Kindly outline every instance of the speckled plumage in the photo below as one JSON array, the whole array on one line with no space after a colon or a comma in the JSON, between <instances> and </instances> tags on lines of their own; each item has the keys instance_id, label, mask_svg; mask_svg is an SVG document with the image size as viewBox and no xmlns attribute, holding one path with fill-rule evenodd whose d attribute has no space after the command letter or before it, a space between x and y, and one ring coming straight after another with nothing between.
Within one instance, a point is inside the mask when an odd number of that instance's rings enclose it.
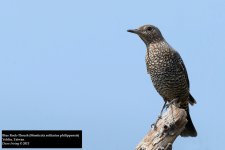
<instances>
[{"instance_id":1,"label":"speckled plumage","mask_svg":"<svg viewBox=\"0 0 225 150\"><path fill-rule=\"evenodd\" d=\"M166 101L170 101L176 98L178 98L183 101L188 99L189 93L189 83L185 67L184 68L183 62L181 58L178 53L163 40L155 43L150 44L147 49L146 58L146 64L148 73L151 75L152 83L153 81L154 86L158 92Z\"/></svg>"},{"instance_id":2,"label":"speckled plumage","mask_svg":"<svg viewBox=\"0 0 225 150\"><path fill-rule=\"evenodd\" d=\"M196 102L189 92L189 88L190 88L188 76L184 63L178 52L174 49L166 42L158 28L152 25L144 25L137 29L133 30L127 30L130 32L138 34L141 39L143 40L146 45L147 49L145 60L146 60L147 71L150 75L154 86L159 94L163 97L164 101L168 101L169 102L176 99L180 102L182 108L186 109L188 113L187 119L189 120L186 126L186 130L183 131L182 136L197 136L197 133L193 125L189 114L189 110L188 103L192 104L196 103Z\"/></svg>"}]
</instances>

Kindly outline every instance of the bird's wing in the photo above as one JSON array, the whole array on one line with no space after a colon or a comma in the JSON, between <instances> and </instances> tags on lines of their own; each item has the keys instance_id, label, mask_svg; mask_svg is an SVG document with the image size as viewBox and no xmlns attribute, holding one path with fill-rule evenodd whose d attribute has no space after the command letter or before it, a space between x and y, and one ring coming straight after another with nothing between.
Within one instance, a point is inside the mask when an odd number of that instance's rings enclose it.
<instances>
[{"instance_id":1,"label":"bird's wing","mask_svg":"<svg viewBox=\"0 0 225 150\"><path fill-rule=\"evenodd\" d=\"M188 87L189 89L190 85L189 80L186 68L182 59L178 52L174 51L175 57L177 58L179 67L184 71L185 76Z\"/></svg>"},{"instance_id":2,"label":"bird's wing","mask_svg":"<svg viewBox=\"0 0 225 150\"><path fill-rule=\"evenodd\" d=\"M186 80L188 87L189 89L190 87L190 85L188 76L186 68L181 57L178 52L175 51L175 57L179 59L176 60L178 60L178 64L184 72ZM189 102L192 106L193 105L197 103L195 99L193 98L191 94L189 94Z\"/></svg>"}]
</instances>

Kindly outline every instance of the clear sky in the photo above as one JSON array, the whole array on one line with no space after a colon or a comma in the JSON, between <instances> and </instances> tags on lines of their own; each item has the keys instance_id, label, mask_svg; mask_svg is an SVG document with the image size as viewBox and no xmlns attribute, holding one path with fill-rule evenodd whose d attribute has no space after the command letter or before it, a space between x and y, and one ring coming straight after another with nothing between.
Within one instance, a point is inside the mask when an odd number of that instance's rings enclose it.
<instances>
[{"instance_id":1,"label":"clear sky","mask_svg":"<svg viewBox=\"0 0 225 150\"><path fill-rule=\"evenodd\" d=\"M111 150L134 149L150 128L157 117L163 104L163 100L154 89L145 67L145 44L136 36L125 31L129 28L136 28L144 24L153 24L159 28L167 41L178 50L184 61L188 72L191 85L191 92L198 104L190 108L192 119L198 132L198 138L178 138L173 145L174 149L191 150L209 150L224 148L225 104L224 96L225 89L225 0L194 0L184 1L176 0L164 1L142 0L138 1L118 0L109 1L103 0L84 1L72 0L0 0L0 100L1 104L0 115L0 129L83 129L83 150Z\"/></svg>"}]
</instances>

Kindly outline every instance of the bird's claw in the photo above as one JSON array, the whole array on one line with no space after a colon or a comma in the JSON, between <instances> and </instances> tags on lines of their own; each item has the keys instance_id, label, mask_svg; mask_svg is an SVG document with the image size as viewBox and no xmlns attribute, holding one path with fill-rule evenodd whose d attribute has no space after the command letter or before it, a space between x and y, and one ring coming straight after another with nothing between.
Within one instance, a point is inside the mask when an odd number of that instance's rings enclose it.
<instances>
[{"instance_id":1,"label":"bird's claw","mask_svg":"<svg viewBox=\"0 0 225 150\"><path fill-rule=\"evenodd\" d=\"M151 124L151 128L154 128L154 130L156 126L153 122L153 124Z\"/></svg>"},{"instance_id":2,"label":"bird's claw","mask_svg":"<svg viewBox=\"0 0 225 150\"><path fill-rule=\"evenodd\" d=\"M156 125L161 118L162 120L162 116L160 115L159 114L158 118L155 123L151 124L151 128L156 129L158 127Z\"/></svg>"}]
</instances>

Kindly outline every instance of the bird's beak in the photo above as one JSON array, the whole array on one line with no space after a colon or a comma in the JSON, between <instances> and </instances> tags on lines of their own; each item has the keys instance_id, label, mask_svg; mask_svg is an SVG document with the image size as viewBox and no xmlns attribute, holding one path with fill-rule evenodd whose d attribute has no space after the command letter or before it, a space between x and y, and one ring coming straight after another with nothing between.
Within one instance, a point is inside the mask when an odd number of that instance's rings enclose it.
<instances>
[{"instance_id":1,"label":"bird's beak","mask_svg":"<svg viewBox=\"0 0 225 150\"><path fill-rule=\"evenodd\" d=\"M136 29L129 29L131 30L127 30L127 32L135 33L136 34L140 34L141 33L140 30Z\"/></svg>"}]
</instances>

